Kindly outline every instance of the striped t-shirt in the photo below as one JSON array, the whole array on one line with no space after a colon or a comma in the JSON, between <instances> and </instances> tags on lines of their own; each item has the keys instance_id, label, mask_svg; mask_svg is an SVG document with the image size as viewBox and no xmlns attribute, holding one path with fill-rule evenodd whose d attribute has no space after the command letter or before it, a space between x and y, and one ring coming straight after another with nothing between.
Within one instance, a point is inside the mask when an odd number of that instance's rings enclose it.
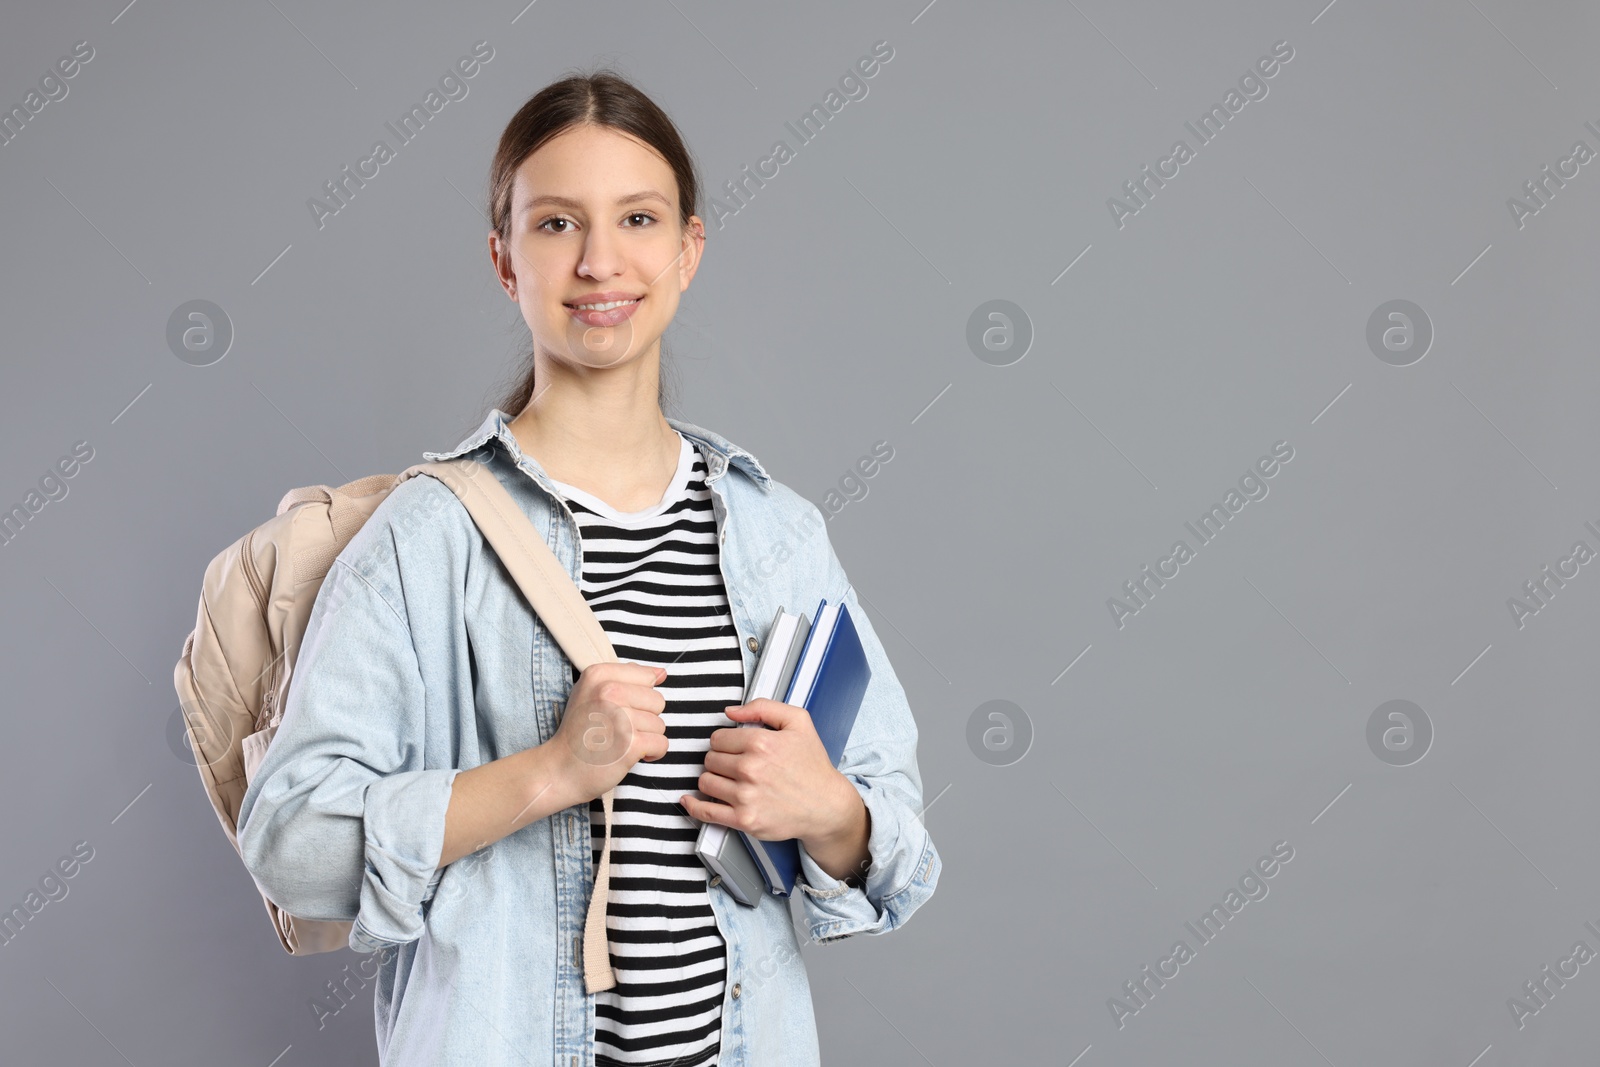
<instances>
[{"instance_id":1,"label":"striped t-shirt","mask_svg":"<svg viewBox=\"0 0 1600 1067\"><path fill-rule=\"evenodd\" d=\"M680 433L680 460L670 487L656 507L624 514L578 488L556 481L579 523L583 558L581 590L621 660L666 667L664 720L670 750L657 762L637 762L615 789L607 928L617 986L596 994L596 1067L703 1067L717 1062L726 969L725 946L710 905L707 870L693 852L699 825L676 804L681 794L696 790L713 730L734 724L722 709L743 702L743 663L720 569L715 521L704 459ZM592 854L597 865L603 840L601 802L591 801Z\"/></svg>"}]
</instances>

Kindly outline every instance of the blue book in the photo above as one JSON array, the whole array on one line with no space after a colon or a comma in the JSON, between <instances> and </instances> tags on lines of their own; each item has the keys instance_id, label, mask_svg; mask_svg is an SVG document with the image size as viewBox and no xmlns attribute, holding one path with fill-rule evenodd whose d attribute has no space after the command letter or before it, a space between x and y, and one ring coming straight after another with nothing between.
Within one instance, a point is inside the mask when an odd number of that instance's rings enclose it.
<instances>
[{"instance_id":1,"label":"blue book","mask_svg":"<svg viewBox=\"0 0 1600 1067\"><path fill-rule=\"evenodd\" d=\"M838 767L871 675L863 648L847 607L842 602L830 605L825 598L820 603L782 702L804 708L811 716L815 728L833 765ZM740 835L758 866L770 892L780 896L790 896L800 869L799 840L761 841L741 831Z\"/></svg>"}]
</instances>

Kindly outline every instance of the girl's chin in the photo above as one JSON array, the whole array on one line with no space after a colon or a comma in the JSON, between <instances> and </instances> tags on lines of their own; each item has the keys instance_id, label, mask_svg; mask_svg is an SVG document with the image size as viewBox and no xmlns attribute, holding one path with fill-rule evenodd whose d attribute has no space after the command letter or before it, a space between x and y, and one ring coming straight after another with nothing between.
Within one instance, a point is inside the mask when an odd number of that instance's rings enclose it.
<instances>
[{"instance_id":1,"label":"girl's chin","mask_svg":"<svg viewBox=\"0 0 1600 1067\"><path fill-rule=\"evenodd\" d=\"M602 369L626 363L649 346L641 343L645 338L644 332L633 329L633 324L626 322L616 327L590 327L570 322L566 332L540 338L539 347L563 361L595 369Z\"/></svg>"}]
</instances>

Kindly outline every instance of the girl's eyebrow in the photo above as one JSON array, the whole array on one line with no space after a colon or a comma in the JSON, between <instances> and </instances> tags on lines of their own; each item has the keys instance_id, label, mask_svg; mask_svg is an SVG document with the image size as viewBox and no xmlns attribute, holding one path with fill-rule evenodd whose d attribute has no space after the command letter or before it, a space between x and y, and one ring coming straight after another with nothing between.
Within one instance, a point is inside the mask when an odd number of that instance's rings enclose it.
<instances>
[{"instance_id":1,"label":"girl's eyebrow","mask_svg":"<svg viewBox=\"0 0 1600 1067\"><path fill-rule=\"evenodd\" d=\"M545 194L531 199L524 204L523 211L525 212L539 206L550 205L563 207L575 210L581 209L584 205L577 200L552 194ZM619 206L626 205L648 200L656 200L667 206L671 206L663 195L652 190L647 190L633 193L619 198L614 203Z\"/></svg>"}]
</instances>

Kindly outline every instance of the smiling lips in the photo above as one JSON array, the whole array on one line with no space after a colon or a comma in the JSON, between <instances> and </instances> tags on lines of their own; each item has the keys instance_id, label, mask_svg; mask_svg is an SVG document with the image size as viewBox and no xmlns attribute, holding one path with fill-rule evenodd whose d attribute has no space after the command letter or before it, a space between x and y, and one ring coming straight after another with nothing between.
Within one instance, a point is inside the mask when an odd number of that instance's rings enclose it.
<instances>
[{"instance_id":1,"label":"smiling lips","mask_svg":"<svg viewBox=\"0 0 1600 1067\"><path fill-rule=\"evenodd\" d=\"M591 327L608 327L618 325L631 317L644 297L615 292L603 292L589 295L575 302L564 304L569 313L576 321Z\"/></svg>"}]
</instances>

